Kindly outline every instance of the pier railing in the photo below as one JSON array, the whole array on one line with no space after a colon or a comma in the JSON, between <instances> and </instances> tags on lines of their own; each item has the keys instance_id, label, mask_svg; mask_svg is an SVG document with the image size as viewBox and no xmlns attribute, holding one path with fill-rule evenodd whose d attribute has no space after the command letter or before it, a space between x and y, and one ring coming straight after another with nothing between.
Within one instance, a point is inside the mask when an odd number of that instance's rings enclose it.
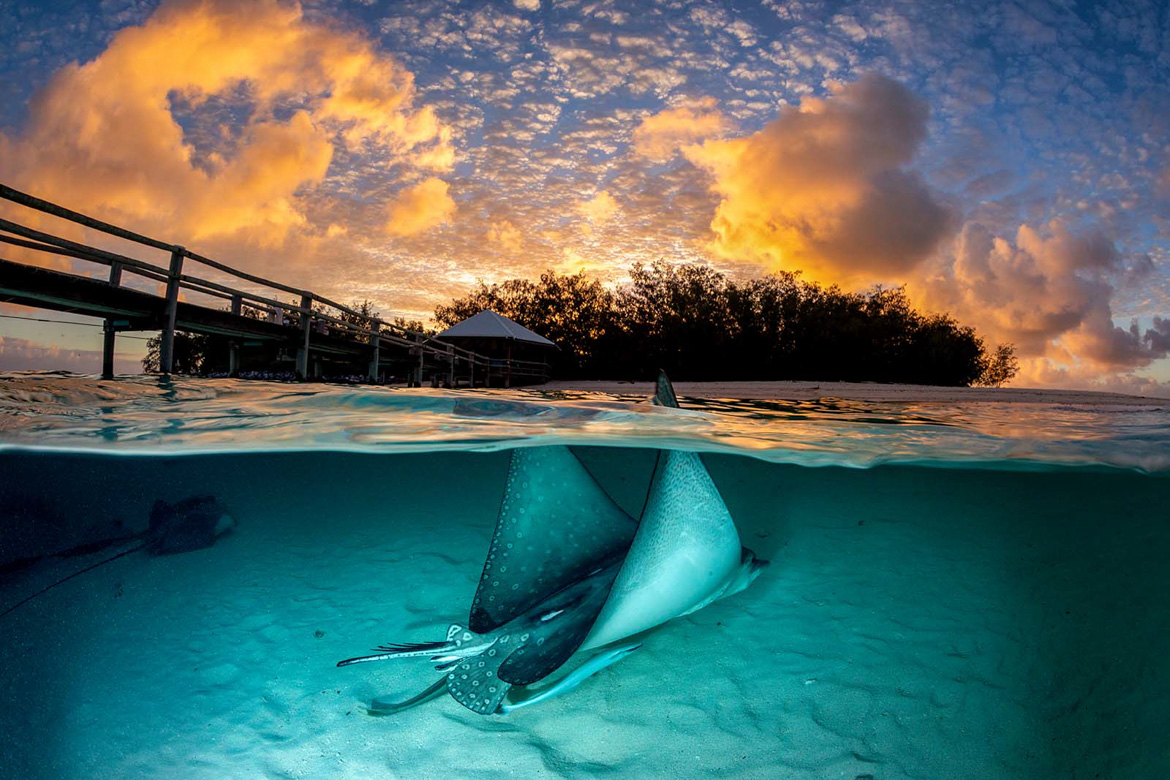
<instances>
[{"instance_id":1,"label":"pier railing","mask_svg":"<svg viewBox=\"0 0 1170 780\"><path fill-rule=\"evenodd\" d=\"M216 261L185 248L122 228L0 184L0 199L166 254L169 262L163 266L65 238L6 219L0 219L0 242L30 250L108 266L107 288L123 288L123 274L135 275L165 286L161 316L143 317L138 322L106 315L102 376L112 377L114 342L117 331L142 329L147 318L160 332L160 370L170 375L174 366L174 335L178 327L181 291L227 302L228 321L217 323L214 331L232 335L231 318L255 320L257 313L271 324L297 330L285 339L296 344L296 375L309 378L315 337L330 335L330 350L338 353L337 340L348 341L369 353L369 377L377 380L383 348L401 348L417 360L409 378L410 384L422 384L429 357L431 382L455 386L463 376L472 385L490 383L494 377L509 385L512 377L547 378L547 364L509 359L505 363L356 310L316 293L252 274ZM113 308L106 302L96 299L92 292L75 294L66 307L46 289L24 293L36 304L97 316ZM227 283L191 274L192 266L209 269L227 278ZM230 373L235 374L239 366L239 340L231 344ZM236 323L240 336L249 332L242 322ZM250 290L237 286L241 281L254 286ZM292 296L292 301L280 299L281 294ZM19 295L22 290L0 290Z\"/></svg>"}]
</instances>

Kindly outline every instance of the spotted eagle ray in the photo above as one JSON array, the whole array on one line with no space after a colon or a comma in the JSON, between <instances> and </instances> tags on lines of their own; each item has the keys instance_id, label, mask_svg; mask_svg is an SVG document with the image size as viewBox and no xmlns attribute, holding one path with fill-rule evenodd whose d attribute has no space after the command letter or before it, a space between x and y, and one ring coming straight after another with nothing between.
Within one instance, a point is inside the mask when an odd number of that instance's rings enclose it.
<instances>
[{"instance_id":1,"label":"spotted eagle ray","mask_svg":"<svg viewBox=\"0 0 1170 780\"><path fill-rule=\"evenodd\" d=\"M48 555L19 561L0 568L0 575L5 574L5 569L22 570L44 561L55 559L60 562L82 561L82 567L61 577L49 573L55 578L41 588L32 579L28 582L35 591L4 607L0 614L1 618L50 590L82 575L140 550L152 556L159 556L190 552L211 547L222 536L236 528L236 521L213 496L194 496L172 504L156 499L150 513L148 530L129 536L99 540ZM93 557L100 552L111 553L98 557Z\"/></svg>"},{"instance_id":2,"label":"spotted eagle ray","mask_svg":"<svg viewBox=\"0 0 1170 780\"><path fill-rule=\"evenodd\" d=\"M398 658L428 657L445 676L414 697L402 702L373 701L371 715L397 712L448 691L459 703L480 714L503 713L569 692L589 676L635 651L641 645L616 643L745 589L767 564L743 546L729 512L696 452L660 451L640 523L620 509L566 446L514 449L495 531L466 626L451 624L444 641L378 646L376 654L343 660L338 666ZM532 685L553 673L578 652L602 650L547 690L514 704L505 698L512 687ZM661 373L654 402L661 406L679 407L670 381Z\"/></svg>"}]
</instances>

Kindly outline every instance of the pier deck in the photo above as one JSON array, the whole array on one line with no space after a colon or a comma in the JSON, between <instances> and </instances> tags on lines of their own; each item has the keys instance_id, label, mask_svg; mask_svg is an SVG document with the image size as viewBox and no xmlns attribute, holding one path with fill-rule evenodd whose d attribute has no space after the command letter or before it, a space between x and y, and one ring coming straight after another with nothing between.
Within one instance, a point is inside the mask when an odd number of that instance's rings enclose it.
<instances>
[{"instance_id":1,"label":"pier deck","mask_svg":"<svg viewBox=\"0 0 1170 780\"><path fill-rule=\"evenodd\" d=\"M0 257L0 301L104 319L103 377L112 377L116 333L128 331L158 331L161 336L159 362L162 373L170 374L174 367L174 333L181 332L227 338L230 373L238 374L241 348L267 346L295 355L296 374L304 380L318 376L321 357L363 362L372 381L378 381L386 367L410 363L409 383L421 385L428 374L432 384L503 384L513 377L541 381L548 378L545 363L496 360L365 314L314 293L235 269L190 251L75 212L0 184L0 199L169 255L166 267L42 231L21 222L0 219L0 243L38 253L71 259L69 272ZM228 283L190 275L184 268L196 265L210 270ZM77 271L81 262L107 267L104 279ZM136 277L134 286L126 283L130 276ZM292 301L280 300L279 295L291 296Z\"/></svg>"}]
</instances>

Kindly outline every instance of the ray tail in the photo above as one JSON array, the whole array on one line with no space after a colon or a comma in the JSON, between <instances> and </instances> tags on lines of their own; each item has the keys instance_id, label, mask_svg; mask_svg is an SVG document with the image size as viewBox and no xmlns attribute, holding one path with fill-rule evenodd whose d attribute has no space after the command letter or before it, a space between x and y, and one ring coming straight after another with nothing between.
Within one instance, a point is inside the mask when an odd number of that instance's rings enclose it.
<instances>
[{"instance_id":1,"label":"ray tail","mask_svg":"<svg viewBox=\"0 0 1170 780\"><path fill-rule=\"evenodd\" d=\"M384 716L393 714L418 705L442 695L445 689L447 680L444 676L418 694L408 699L399 702L389 701L380 697L373 700L367 709L367 714L374 716Z\"/></svg>"}]
</instances>

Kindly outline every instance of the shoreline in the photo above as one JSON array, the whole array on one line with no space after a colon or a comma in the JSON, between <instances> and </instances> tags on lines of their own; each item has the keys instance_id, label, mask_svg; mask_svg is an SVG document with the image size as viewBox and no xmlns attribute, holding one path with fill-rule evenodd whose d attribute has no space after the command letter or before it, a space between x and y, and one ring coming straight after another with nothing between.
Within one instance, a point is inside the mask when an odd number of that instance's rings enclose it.
<instances>
[{"instance_id":1,"label":"shoreline","mask_svg":"<svg viewBox=\"0 0 1170 780\"><path fill-rule=\"evenodd\" d=\"M782 380L770 381L748 380L744 381L673 381L678 395L689 398L757 401L821 401L836 400L870 402L960 404L965 403L1038 404L1063 404L1085 406L1121 406L1170 408L1170 397L1142 396L1117 392L1050 388L951 387L894 383L858 382L829 382ZM12 396L52 391L43 383L64 379L83 389L104 397L115 384L134 385L145 395L161 391L157 385L141 382L152 375L120 375L112 380L105 380L95 375L33 370L0 372L0 387ZM515 386L511 388L459 388L456 392L488 390L492 392L532 392L543 393L576 392L649 397L656 391L654 381L611 380L553 380L544 384ZM325 385L331 387L410 389L403 383L374 384L335 382L282 382L278 380L251 379L235 380L217 377L175 376L181 381L278 383L299 386Z\"/></svg>"},{"instance_id":2,"label":"shoreline","mask_svg":"<svg viewBox=\"0 0 1170 780\"><path fill-rule=\"evenodd\" d=\"M800 401L838 399L856 401L919 403L1035 403L1101 406L1170 406L1170 399L1153 396L1141 396L1103 391L1027 388L949 387L922 385L840 382L789 381L761 381L699 382L680 381L673 383L678 396L705 399ZM548 392L587 392L651 396L655 386L651 381L589 380L556 380L528 388Z\"/></svg>"}]
</instances>

